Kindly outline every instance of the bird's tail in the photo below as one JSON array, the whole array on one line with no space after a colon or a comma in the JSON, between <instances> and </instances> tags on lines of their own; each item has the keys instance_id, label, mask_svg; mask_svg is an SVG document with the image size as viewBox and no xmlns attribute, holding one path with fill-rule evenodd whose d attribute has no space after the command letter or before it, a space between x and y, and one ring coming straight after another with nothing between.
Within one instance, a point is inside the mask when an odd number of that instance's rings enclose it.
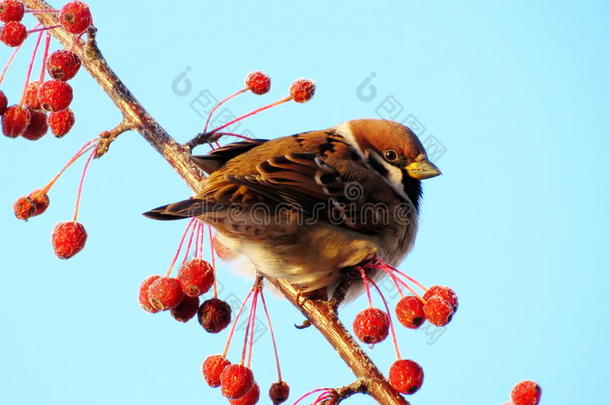
<instances>
[{"instance_id":1,"label":"bird's tail","mask_svg":"<svg viewBox=\"0 0 610 405\"><path fill-rule=\"evenodd\" d=\"M192 199L185 200L159 207L142 214L149 218L157 220L176 220L200 216L209 211L208 203L205 200L192 198Z\"/></svg>"}]
</instances>

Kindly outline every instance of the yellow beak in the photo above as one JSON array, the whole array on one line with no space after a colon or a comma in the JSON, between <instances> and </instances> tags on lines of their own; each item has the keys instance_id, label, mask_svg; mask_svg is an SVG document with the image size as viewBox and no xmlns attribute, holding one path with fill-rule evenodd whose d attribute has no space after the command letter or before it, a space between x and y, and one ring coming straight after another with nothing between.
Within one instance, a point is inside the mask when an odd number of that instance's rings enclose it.
<instances>
[{"instance_id":1,"label":"yellow beak","mask_svg":"<svg viewBox=\"0 0 610 405\"><path fill-rule=\"evenodd\" d=\"M435 177L442 174L440 170L432 163L425 159L423 160L411 163L405 167L406 171L407 171L409 176L416 179L421 180L430 178Z\"/></svg>"}]
</instances>

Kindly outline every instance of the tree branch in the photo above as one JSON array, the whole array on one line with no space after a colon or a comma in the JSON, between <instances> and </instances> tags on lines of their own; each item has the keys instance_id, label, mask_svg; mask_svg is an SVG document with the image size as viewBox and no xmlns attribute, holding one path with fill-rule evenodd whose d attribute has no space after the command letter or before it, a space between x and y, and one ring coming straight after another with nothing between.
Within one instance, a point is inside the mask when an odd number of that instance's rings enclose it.
<instances>
[{"instance_id":1,"label":"tree branch","mask_svg":"<svg viewBox=\"0 0 610 405\"><path fill-rule=\"evenodd\" d=\"M158 151L192 189L196 193L201 190L204 177L198 168L191 162L189 148L179 145L149 114L112 70L102 55L95 41L96 29L90 28L88 41L80 41L73 47L75 36L62 29L52 29L51 34L67 48L73 50L81 59L84 67L99 84L123 115L122 125L138 132ZM271 279L270 281L280 289L284 295L323 335L352 370L359 380L358 392L367 392L381 404L392 405L409 405L408 401L392 388L382 374L342 324L331 307L322 301L300 299L299 290L285 281ZM36 13L35 17L45 26L53 26L58 24L57 14L53 13ZM23 0L28 8L40 10L52 9L49 4L41 0ZM119 128L116 133L124 128Z\"/></svg>"}]
</instances>

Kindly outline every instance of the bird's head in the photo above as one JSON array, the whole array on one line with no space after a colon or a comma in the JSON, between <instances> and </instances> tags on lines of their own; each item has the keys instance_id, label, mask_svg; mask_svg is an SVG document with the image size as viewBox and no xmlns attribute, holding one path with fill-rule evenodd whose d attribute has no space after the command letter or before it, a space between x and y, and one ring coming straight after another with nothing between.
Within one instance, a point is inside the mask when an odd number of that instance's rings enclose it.
<instances>
[{"instance_id":1,"label":"bird's head","mask_svg":"<svg viewBox=\"0 0 610 405\"><path fill-rule=\"evenodd\" d=\"M397 193L403 196L407 196L413 201L412 195L415 191L420 192L419 181L437 176L442 173L433 163L429 161L425 150L422 144L415 134L407 127L397 122L379 119L359 119L339 124L335 129L349 141L372 170L374 170L386 180L388 184L394 188Z\"/></svg>"}]
</instances>

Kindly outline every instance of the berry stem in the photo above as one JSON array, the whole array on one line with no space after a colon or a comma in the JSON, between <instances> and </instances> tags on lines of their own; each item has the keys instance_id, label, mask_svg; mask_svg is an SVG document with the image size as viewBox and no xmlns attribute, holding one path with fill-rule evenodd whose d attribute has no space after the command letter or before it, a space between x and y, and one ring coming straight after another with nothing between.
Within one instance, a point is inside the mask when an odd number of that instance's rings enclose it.
<instances>
[{"instance_id":1,"label":"berry stem","mask_svg":"<svg viewBox=\"0 0 610 405\"><path fill-rule=\"evenodd\" d=\"M370 280L366 274L364 268L363 268L359 266L357 268L361 275L367 296L370 308L373 308L373 304L372 297L370 291L370 287L369 280Z\"/></svg>"},{"instance_id":2,"label":"berry stem","mask_svg":"<svg viewBox=\"0 0 610 405\"><path fill-rule=\"evenodd\" d=\"M288 96L275 102L259 108L252 111L248 113L234 119L229 122L224 124L219 127L212 130L205 134L209 135L213 134L237 122L254 115L271 108L287 102L293 99L291 96Z\"/></svg>"},{"instance_id":3,"label":"berry stem","mask_svg":"<svg viewBox=\"0 0 610 405\"><path fill-rule=\"evenodd\" d=\"M23 91L22 96L20 103L20 105L23 105L25 101L25 98L27 90L30 80L33 67L38 50L43 34L43 32L40 32L36 41L30 62L28 68L26 75L26 78Z\"/></svg>"},{"instance_id":4,"label":"berry stem","mask_svg":"<svg viewBox=\"0 0 610 405\"><path fill-rule=\"evenodd\" d=\"M97 146L96 144L99 138L94 138L86 143L83 147L80 148L77 152L66 164L60 171L59 173L55 175L53 179L44 187L43 186L42 192L47 193L66 170L76 161L88 151Z\"/></svg>"},{"instance_id":5,"label":"berry stem","mask_svg":"<svg viewBox=\"0 0 610 405\"><path fill-rule=\"evenodd\" d=\"M392 279L395 283L398 282L404 286L411 294L419 298L421 300L420 301L424 302L423 298L410 286L403 280L402 280L393 274L392 270L385 268L381 268L382 271L386 272Z\"/></svg>"},{"instance_id":6,"label":"berry stem","mask_svg":"<svg viewBox=\"0 0 610 405\"><path fill-rule=\"evenodd\" d=\"M210 249L210 253L213 271L214 278L213 285L213 297L217 299L217 288L216 265L216 258L214 246L213 247L213 242L212 227L208 225L207 227L208 229L208 237Z\"/></svg>"},{"instance_id":7,"label":"berry stem","mask_svg":"<svg viewBox=\"0 0 610 405\"><path fill-rule=\"evenodd\" d=\"M278 377L278 381L282 382L282 377L280 363L279 354L276 340L275 335L273 328L271 319L266 302L263 289L261 287L260 295L262 304L266 319L269 327L275 358Z\"/></svg>"},{"instance_id":8,"label":"berry stem","mask_svg":"<svg viewBox=\"0 0 610 405\"><path fill-rule=\"evenodd\" d=\"M80 204L82 193L85 177L87 173L90 164L92 160L96 153L96 149L92 147L92 151L85 163L79 184L77 194L73 218L73 221L76 222L78 218Z\"/></svg>"},{"instance_id":9,"label":"berry stem","mask_svg":"<svg viewBox=\"0 0 610 405\"><path fill-rule=\"evenodd\" d=\"M183 233L177 249L172 261L166 273L166 277L170 277L171 273L180 254L184 242L187 234L189 230L192 227L196 220L196 218L192 218L189 222Z\"/></svg>"},{"instance_id":10,"label":"berry stem","mask_svg":"<svg viewBox=\"0 0 610 405\"><path fill-rule=\"evenodd\" d=\"M257 304L258 304L258 296L259 290L257 286L257 281L253 288L254 293L248 317L247 321L246 328L244 335L244 342L242 351L241 364L243 366L246 362L249 368L249 360L246 360L250 357L251 351L251 345L252 337L251 339L252 332L254 328L254 322Z\"/></svg>"},{"instance_id":11,"label":"berry stem","mask_svg":"<svg viewBox=\"0 0 610 405\"><path fill-rule=\"evenodd\" d=\"M424 291L425 291L429 290L425 286L410 276L401 271L394 267L382 261L378 260L376 264L382 267L384 267L391 270L392 271L397 273L413 283Z\"/></svg>"},{"instance_id":12,"label":"berry stem","mask_svg":"<svg viewBox=\"0 0 610 405\"><path fill-rule=\"evenodd\" d=\"M328 393L329 389L327 388L319 388L304 394L296 400L293 404L293 405L297 405L300 402L307 397L316 393L324 391L324 393Z\"/></svg>"},{"instance_id":13,"label":"berry stem","mask_svg":"<svg viewBox=\"0 0 610 405\"><path fill-rule=\"evenodd\" d=\"M205 227L203 223L199 220L199 226L197 231L199 244L198 243L197 257L199 258L203 258L203 254L204 240L205 235L204 230L205 232Z\"/></svg>"},{"instance_id":14,"label":"berry stem","mask_svg":"<svg viewBox=\"0 0 610 405\"><path fill-rule=\"evenodd\" d=\"M239 309L235 319L232 326L226 342L222 357L225 358L228 352L232 338L236 329L237 323L242 313L245 306L254 292L254 289L250 289L249 293L248 294L242 303Z\"/></svg>"},{"instance_id":15,"label":"berry stem","mask_svg":"<svg viewBox=\"0 0 610 405\"><path fill-rule=\"evenodd\" d=\"M386 300L381 290L373 280L369 279L370 282L377 291L383 303L386 310L387 315L389 319L390 329L395 350L398 360L402 359L399 347L396 333L392 319L390 310Z\"/></svg>"},{"instance_id":16,"label":"berry stem","mask_svg":"<svg viewBox=\"0 0 610 405\"><path fill-rule=\"evenodd\" d=\"M11 54L0 76L0 84L3 82L5 77L17 54L20 50L22 46L23 45L21 45L14 49L14 50Z\"/></svg>"},{"instance_id":17,"label":"berry stem","mask_svg":"<svg viewBox=\"0 0 610 405\"><path fill-rule=\"evenodd\" d=\"M47 61L50 47L51 37L50 33L48 32L47 31L45 41L45 45L41 70L39 78L41 84L44 80L47 65Z\"/></svg>"},{"instance_id":18,"label":"berry stem","mask_svg":"<svg viewBox=\"0 0 610 405\"><path fill-rule=\"evenodd\" d=\"M239 134L227 132L218 132L217 135L222 136L230 136L235 137L246 140L251 140L252 138Z\"/></svg>"},{"instance_id":19,"label":"berry stem","mask_svg":"<svg viewBox=\"0 0 610 405\"><path fill-rule=\"evenodd\" d=\"M30 34L38 32L42 32L62 27L61 23L57 25L47 27L35 28L26 32L29 34Z\"/></svg>"},{"instance_id":20,"label":"berry stem","mask_svg":"<svg viewBox=\"0 0 610 405\"><path fill-rule=\"evenodd\" d=\"M192 245L195 234L195 230L191 230L188 243L186 248L182 263L183 266L187 261L188 260Z\"/></svg>"},{"instance_id":21,"label":"berry stem","mask_svg":"<svg viewBox=\"0 0 610 405\"><path fill-rule=\"evenodd\" d=\"M247 91L248 91L248 88L246 87L228 96L224 99L219 102L213 107L208 115L208 116L205 123L203 132L206 133L211 119L213 115L218 109L221 106L230 100Z\"/></svg>"}]
</instances>

